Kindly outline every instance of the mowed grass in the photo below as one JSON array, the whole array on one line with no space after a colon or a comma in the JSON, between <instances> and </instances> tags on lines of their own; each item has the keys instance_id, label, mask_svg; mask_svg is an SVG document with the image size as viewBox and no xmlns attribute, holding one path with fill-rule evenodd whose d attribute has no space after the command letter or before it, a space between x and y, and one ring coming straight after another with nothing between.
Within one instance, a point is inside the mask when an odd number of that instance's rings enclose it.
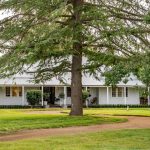
<instances>
[{"instance_id":1,"label":"mowed grass","mask_svg":"<svg viewBox=\"0 0 150 150\"><path fill-rule=\"evenodd\" d=\"M125 108L94 108L90 109L91 108L87 109L84 109L84 114L91 114L89 115L95 114L112 115L116 115L120 116L118 115L134 116L146 116L150 117L150 108L129 108L129 110L128 110Z\"/></svg>"},{"instance_id":2,"label":"mowed grass","mask_svg":"<svg viewBox=\"0 0 150 150\"><path fill-rule=\"evenodd\" d=\"M7 109L9 110L0 110L0 135L15 132L20 130L31 129L50 128L57 128L73 126L84 126L97 124L101 124L114 123L127 121L126 119L122 119L113 117L102 117L94 115L85 115L82 117L70 117L67 113L61 114L54 114L56 113L50 114L45 114L39 113L39 110L11 110ZM38 111L38 113L36 114L29 113L29 111L35 112Z\"/></svg>"},{"instance_id":3,"label":"mowed grass","mask_svg":"<svg viewBox=\"0 0 150 150\"><path fill-rule=\"evenodd\" d=\"M22 109L18 110L8 109L1 109L0 112L0 135L2 134L6 134L14 132L21 130L31 129L50 128L57 128L73 126L84 126L97 124L101 124L114 123L127 121L126 119L122 119L114 117L103 117L100 115L124 115L145 116L150 116L150 108L131 108L127 111L126 108L94 108L84 109L84 116L82 117L70 117L67 113L71 110L69 109L62 109L56 108L58 109ZM39 111L44 112L42 111L46 111L55 112L51 114L44 113L44 114ZM59 112L64 112L60 114L54 114L58 111ZM31 113L34 112L33 114ZM35 113L38 112L37 114Z\"/></svg>"},{"instance_id":4,"label":"mowed grass","mask_svg":"<svg viewBox=\"0 0 150 150\"><path fill-rule=\"evenodd\" d=\"M0 150L150 150L150 143L149 145L150 137L150 129L139 129L137 130L125 130L101 132L84 134L76 135L62 136L42 138L27 140L22 140L14 142L0 142Z\"/></svg>"},{"instance_id":5,"label":"mowed grass","mask_svg":"<svg viewBox=\"0 0 150 150\"><path fill-rule=\"evenodd\" d=\"M129 110L126 109L128 108L85 108L84 110L84 114L87 115L112 115L116 116L114 115L118 116L122 115L127 116L146 116L150 117L150 107L148 108L129 108ZM31 111L38 111L36 110L41 111L60 111L65 113L69 113L70 111L70 109L54 108L55 109L49 108L47 109L34 109Z\"/></svg>"}]
</instances>

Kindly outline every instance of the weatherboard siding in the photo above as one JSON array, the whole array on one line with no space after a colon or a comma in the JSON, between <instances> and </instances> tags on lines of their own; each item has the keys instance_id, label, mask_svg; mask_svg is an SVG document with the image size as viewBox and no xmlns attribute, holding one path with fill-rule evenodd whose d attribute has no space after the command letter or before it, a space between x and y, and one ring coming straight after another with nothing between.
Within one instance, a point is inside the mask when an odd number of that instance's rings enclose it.
<instances>
[{"instance_id":1,"label":"weatherboard siding","mask_svg":"<svg viewBox=\"0 0 150 150\"><path fill-rule=\"evenodd\" d=\"M107 100L107 87L89 87L89 89L91 97L89 98L90 100L94 98L95 97L97 97L98 101L97 105L98 104L102 105L105 104L125 104L125 98L123 97L112 97L112 89L113 88L109 87L109 97ZM25 87L24 90L24 98L20 96L14 97L13 96L7 97L5 94L5 87L0 87L0 105L28 105L26 98L26 95L27 91L35 89L40 90L40 87ZM139 92L137 88L131 87L129 87L128 90L128 97L126 99L127 104L140 104L139 96ZM55 97L58 98L59 96L59 94L64 92L64 87L56 87L55 90ZM69 105L71 104L71 97L67 97L66 104ZM61 104L64 104L63 99L60 101L62 101ZM60 104L59 100L56 104ZM107 101L108 100L110 101Z\"/></svg>"}]
</instances>

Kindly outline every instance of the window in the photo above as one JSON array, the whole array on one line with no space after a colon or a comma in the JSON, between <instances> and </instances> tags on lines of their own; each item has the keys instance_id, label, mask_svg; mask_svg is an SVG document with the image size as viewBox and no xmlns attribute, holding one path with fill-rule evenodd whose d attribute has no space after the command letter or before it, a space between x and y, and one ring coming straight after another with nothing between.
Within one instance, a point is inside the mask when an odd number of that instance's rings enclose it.
<instances>
[{"instance_id":1,"label":"window","mask_svg":"<svg viewBox=\"0 0 150 150\"><path fill-rule=\"evenodd\" d=\"M112 88L112 97L123 97L123 87L114 87L116 88Z\"/></svg>"},{"instance_id":2,"label":"window","mask_svg":"<svg viewBox=\"0 0 150 150\"><path fill-rule=\"evenodd\" d=\"M13 97L17 97L18 96L18 92L19 92L17 87L12 87L12 95Z\"/></svg>"},{"instance_id":3,"label":"window","mask_svg":"<svg viewBox=\"0 0 150 150\"><path fill-rule=\"evenodd\" d=\"M116 97L116 88L113 87L112 90L112 97Z\"/></svg>"},{"instance_id":4,"label":"window","mask_svg":"<svg viewBox=\"0 0 150 150\"><path fill-rule=\"evenodd\" d=\"M67 97L71 97L71 88L69 87L67 87Z\"/></svg>"},{"instance_id":5,"label":"window","mask_svg":"<svg viewBox=\"0 0 150 150\"><path fill-rule=\"evenodd\" d=\"M118 97L123 97L123 88L121 87L116 88L118 89Z\"/></svg>"},{"instance_id":6,"label":"window","mask_svg":"<svg viewBox=\"0 0 150 150\"><path fill-rule=\"evenodd\" d=\"M14 96L12 97L15 97L20 96L21 98L22 94L22 87L6 87L5 91L6 95L5 93L6 97Z\"/></svg>"},{"instance_id":7,"label":"window","mask_svg":"<svg viewBox=\"0 0 150 150\"><path fill-rule=\"evenodd\" d=\"M19 95L21 98L22 94L22 87L19 87Z\"/></svg>"},{"instance_id":8,"label":"window","mask_svg":"<svg viewBox=\"0 0 150 150\"><path fill-rule=\"evenodd\" d=\"M128 87L126 87L126 97L128 97Z\"/></svg>"},{"instance_id":9,"label":"window","mask_svg":"<svg viewBox=\"0 0 150 150\"><path fill-rule=\"evenodd\" d=\"M15 97L20 96L21 98L22 94L22 88L20 87L12 87L12 96Z\"/></svg>"},{"instance_id":10,"label":"window","mask_svg":"<svg viewBox=\"0 0 150 150\"><path fill-rule=\"evenodd\" d=\"M6 97L10 97L10 87L6 87Z\"/></svg>"}]
</instances>

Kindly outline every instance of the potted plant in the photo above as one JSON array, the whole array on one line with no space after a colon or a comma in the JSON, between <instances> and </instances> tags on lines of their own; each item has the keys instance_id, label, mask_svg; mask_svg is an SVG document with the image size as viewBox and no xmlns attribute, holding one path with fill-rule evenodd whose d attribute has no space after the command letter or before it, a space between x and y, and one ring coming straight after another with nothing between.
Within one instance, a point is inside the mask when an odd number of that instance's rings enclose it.
<instances>
[{"instance_id":1,"label":"potted plant","mask_svg":"<svg viewBox=\"0 0 150 150\"><path fill-rule=\"evenodd\" d=\"M48 104L48 98L50 97L50 93L45 93L43 94L44 102L44 106L47 106Z\"/></svg>"}]
</instances>

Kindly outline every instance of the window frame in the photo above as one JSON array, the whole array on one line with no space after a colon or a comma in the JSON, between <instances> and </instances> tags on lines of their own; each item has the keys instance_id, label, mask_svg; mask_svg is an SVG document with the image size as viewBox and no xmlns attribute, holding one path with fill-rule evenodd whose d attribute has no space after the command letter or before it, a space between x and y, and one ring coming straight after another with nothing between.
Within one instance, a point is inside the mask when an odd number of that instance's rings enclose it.
<instances>
[{"instance_id":1,"label":"window frame","mask_svg":"<svg viewBox=\"0 0 150 150\"><path fill-rule=\"evenodd\" d=\"M23 93L22 88L23 87L18 87L18 92L19 90L18 94L20 98L21 97L23 96L22 91Z\"/></svg>"},{"instance_id":2,"label":"window frame","mask_svg":"<svg viewBox=\"0 0 150 150\"><path fill-rule=\"evenodd\" d=\"M124 97L124 88L122 87L118 87L117 90L117 96L120 97ZM120 91L119 92L119 90L120 90Z\"/></svg>"},{"instance_id":3,"label":"window frame","mask_svg":"<svg viewBox=\"0 0 150 150\"><path fill-rule=\"evenodd\" d=\"M116 87L112 87L112 92L111 93L112 97L117 97Z\"/></svg>"},{"instance_id":4,"label":"window frame","mask_svg":"<svg viewBox=\"0 0 150 150\"><path fill-rule=\"evenodd\" d=\"M128 92L129 94L129 88L127 86L125 90L126 90L126 97L130 96L129 95Z\"/></svg>"},{"instance_id":5,"label":"window frame","mask_svg":"<svg viewBox=\"0 0 150 150\"><path fill-rule=\"evenodd\" d=\"M23 93L22 88L21 86L17 87L12 87L14 86L10 87L12 86L6 86L5 89L5 97L22 97L23 94L22 91ZM15 92L17 92L15 94L17 95L14 95L14 91ZM17 91L15 91L15 90L16 90ZM8 91L9 91L9 92L8 93Z\"/></svg>"},{"instance_id":6,"label":"window frame","mask_svg":"<svg viewBox=\"0 0 150 150\"><path fill-rule=\"evenodd\" d=\"M112 87L112 89L111 93L112 97L117 98L125 97L124 96L124 87ZM119 96L119 92L122 94L120 95ZM120 90L122 91L118 91Z\"/></svg>"},{"instance_id":7,"label":"window frame","mask_svg":"<svg viewBox=\"0 0 150 150\"><path fill-rule=\"evenodd\" d=\"M12 91L12 95L10 96L14 97L18 97L19 91L18 92L18 87L11 87ZM15 94L17 95L14 95Z\"/></svg>"},{"instance_id":8,"label":"window frame","mask_svg":"<svg viewBox=\"0 0 150 150\"><path fill-rule=\"evenodd\" d=\"M10 97L11 95L11 87L7 86L6 88L5 86L5 95L6 97ZM8 91L9 88L9 94L7 93Z\"/></svg>"},{"instance_id":9,"label":"window frame","mask_svg":"<svg viewBox=\"0 0 150 150\"><path fill-rule=\"evenodd\" d=\"M71 87L67 87L67 97L71 97Z\"/></svg>"}]
</instances>

